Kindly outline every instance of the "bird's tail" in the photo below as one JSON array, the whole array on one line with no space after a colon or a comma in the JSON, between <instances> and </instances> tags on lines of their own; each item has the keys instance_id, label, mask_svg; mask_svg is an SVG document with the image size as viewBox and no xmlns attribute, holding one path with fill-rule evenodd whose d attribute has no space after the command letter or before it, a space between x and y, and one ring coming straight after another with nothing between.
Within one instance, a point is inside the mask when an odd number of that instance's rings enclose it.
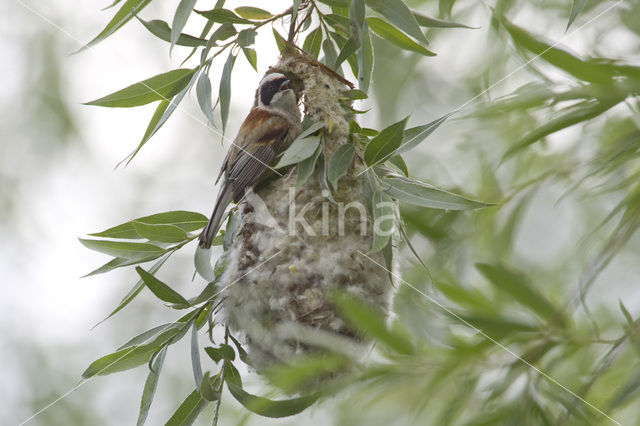
<instances>
[{"instance_id":1,"label":"bird's tail","mask_svg":"<svg viewBox=\"0 0 640 426\"><path fill-rule=\"evenodd\" d=\"M232 198L232 190L231 185L228 185L227 182L223 182L223 186L220 191L211 217L208 223L203 230L199 238L199 246L206 249L210 248L215 237L219 229L221 221L227 206L230 202Z\"/></svg>"}]
</instances>

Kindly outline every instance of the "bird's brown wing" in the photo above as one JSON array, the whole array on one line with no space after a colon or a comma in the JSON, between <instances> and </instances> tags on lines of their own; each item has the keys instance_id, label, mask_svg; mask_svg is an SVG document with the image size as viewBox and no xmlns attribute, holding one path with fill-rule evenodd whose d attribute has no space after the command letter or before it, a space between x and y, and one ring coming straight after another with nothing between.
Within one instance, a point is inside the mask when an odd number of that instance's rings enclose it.
<instances>
[{"instance_id":1,"label":"bird's brown wing","mask_svg":"<svg viewBox=\"0 0 640 426\"><path fill-rule=\"evenodd\" d=\"M285 145L291 127L289 121L282 117L260 108L254 108L249 114L241 127L232 147L229 151L223 165L223 170L226 180L232 189L234 202L238 202L244 194L246 188L254 185L265 171L271 166L274 158Z\"/></svg>"}]
</instances>

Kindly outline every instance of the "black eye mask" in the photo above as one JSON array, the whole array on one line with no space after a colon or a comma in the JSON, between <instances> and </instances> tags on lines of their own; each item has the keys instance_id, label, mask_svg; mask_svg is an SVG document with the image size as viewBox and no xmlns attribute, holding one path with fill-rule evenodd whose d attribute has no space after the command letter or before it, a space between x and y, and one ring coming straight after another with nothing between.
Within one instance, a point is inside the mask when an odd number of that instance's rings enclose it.
<instances>
[{"instance_id":1,"label":"black eye mask","mask_svg":"<svg viewBox=\"0 0 640 426\"><path fill-rule=\"evenodd\" d=\"M284 78L280 78L268 82L262 85L260 89L260 99L264 105L269 105L273 97L280 89L283 84L288 79Z\"/></svg>"}]
</instances>

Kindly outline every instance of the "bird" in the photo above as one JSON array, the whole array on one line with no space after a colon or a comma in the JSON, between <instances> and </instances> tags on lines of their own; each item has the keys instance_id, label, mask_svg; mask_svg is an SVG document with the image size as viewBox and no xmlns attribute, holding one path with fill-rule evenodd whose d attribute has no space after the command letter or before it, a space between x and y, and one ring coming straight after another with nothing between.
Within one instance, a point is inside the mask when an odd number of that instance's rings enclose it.
<instances>
[{"instance_id":1,"label":"bird","mask_svg":"<svg viewBox=\"0 0 640 426\"><path fill-rule=\"evenodd\" d=\"M248 188L254 188L270 174L275 158L285 150L302 131L300 110L298 106L304 87L302 79L294 73L288 71L284 72L270 72L262 79L256 92L256 102L242 124L235 139L226 155L216 182L222 181L211 217L199 237L199 248L209 249L219 229L225 211L230 202L239 203Z\"/></svg>"}]
</instances>

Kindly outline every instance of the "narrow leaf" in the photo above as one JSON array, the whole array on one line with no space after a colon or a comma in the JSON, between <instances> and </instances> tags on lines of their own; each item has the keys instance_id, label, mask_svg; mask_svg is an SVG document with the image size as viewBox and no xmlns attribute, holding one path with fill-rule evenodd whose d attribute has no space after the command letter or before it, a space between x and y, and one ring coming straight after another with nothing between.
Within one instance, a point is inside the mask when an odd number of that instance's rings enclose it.
<instances>
[{"instance_id":1,"label":"narrow leaf","mask_svg":"<svg viewBox=\"0 0 640 426\"><path fill-rule=\"evenodd\" d=\"M151 256L164 254L167 251L159 247L151 244L145 243L114 241L84 239L80 238L79 241L86 247L92 250L96 251L116 257L121 257L129 259L143 259Z\"/></svg>"},{"instance_id":2,"label":"narrow leaf","mask_svg":"<svg viewBox=\"0 0 640 426\"><path fill-rule=\"evenodd\" d=\"M366 0L367 6L368 6L381 14L397 27L423 44L427 46L428 42L413 14L403 1L399 0Z\"/></svg>"},{"instance_id":3,"label":"narrow leaf","mask_svg":"<svg viewBox=\"0 0 640 426\"><path fill-rule=\"evenodd\" d=\"M438 19L424 15L418 12L413 12L415 18L419 26L423 27L444 28L460 28L475 29L478 27L474 27L459 23Z\"/></svg>"},{"instance_id":4,"label":"narrow leaf","mask_svg":"<svg viewBox=\"0 0 640 426\"><path fill-rule=\"evenodd\" d=\"M196 86L196 93L199 106L201 110L211 125L215 127L215 123L213 115L212 92L212 88L209 76L206 72L203 72L198 79Z\"/></svg>"},{"instance_id":5,"label":"narrow leaf","mask_svg":"<svg viewBox=\"0 0 640 426\"><path fill-rule=\"evenodd\" d=\"M567 31L577 17L582 11L587 3L587 0L573 0L570 15L566 29Z\"/></svg>"},{"instance_id":6,"label":"narrow leaf","mask_svg":"<svg viewBox=\"0 0 640 426\"><path fill-rule=\"evenodd\" d=\"M141 401L139 414L137 422L137 426L143 426L145 422L152 402L154 398L161 369L163 365L167 350L165 345L160 351L154 360L152 367L147 377L144 387Z\"/></svg>"},{"instance_id":7,"label":"narrow leaf","mask_svg":"<svg viewBox=\"0 0 640 426\"><path fill-rule=\"evenodd\" d=\"M196 10L196 14L197 13L211 21L218 23L245 24L253 24L252 21L241 17L237 15L232 11L226 9L220 8L215 8L208 11L200 11Z\"/></svg>"},{"instance_id":8,"label":"narrow leaf","mask_svg":"<svg viewBox=\"0 0 640 426\"><path fill-rule=\"evenodd\" d=\"M301 187L308 179L314 172L316 163L319 156L322 150L321 144L319 144L314 154L305 160L298 163L298 173L296 183L296 187Z\"/></svg>"},{"instance_id":9,"label":"narrow leaf","mask_svg":"<svg viewBox=\"0 0 640 426\"><path fill-rule=\"evenodd\" d=\"M415 353L415 349L409 338L402 333L389 330L386 325L384 316L374 307L355 297L344 292L334 299L334 302L346 320L360 331L373 338L379 343L396 352L399 354L408 355Z\"/></svg>"},{"instance_id":10,"label":"narrow leaf","mask_svg":"<svg viewBox=\"0 0 640 426\"><path fill-rule=\"evenodd\" d=\"M374 222L373 229L374 233L374 237L370 253L374 253L380 251L386 246L392 235L395 227L395 218L393 201L387 194L378 190L373 195L372 202Z\"/></svg>"},{"instance_id":11,"label":"narrow leaf","mask_svg":"<svg viewBox=\"0 0 640 426\"><path fill-rule=\"evenodd\" d=\"M133 287L123 298L115 309L97 325L105 321L114 315L125 307L141 292L144 287L144 282L141 278ZM168 252L162 257L149 269L149 273L154 273L163 265L173 252Z\"/></svg>"},{"instance_id":12,"label":"narrow leaf","mask_svg":"<svg viewBox=\"0 0 640 426\"><path fill-rule=\"evenodd\" d=\"M107 38L123 26L152 1L150 0L127 0L101 32L93 39L76 52L74 53L78 53L90 47L91 47Z\"/></svg>"},{"instance_id":13,"label":"narrow leaf","mask_svg":"<svg viewBox=\"0 0 640 426\"><path fill-rule=\"evenodd\" d=\"M176 226L187 232L195 231L204 227L208 223L208 218L200 213L179 210L177 211L170 211L142 217L136 219L108 229L98 233L88 234L91 236L111 238L137 239L142 238L135 229L133 223L138 222L148 224L168 224Z\"/></svg>"},{"instance_id":14,"label":"narrow leaf","mask_svg":"<svg viewBox=\"0 0 640 426\"><path fill-rule=\"evenodd\" d=\"M369 167L384 161L396 152L403 140L403 134L408 118L407 116L406 118L385 128L367 144L364 154L364 160Z\"/></svg>"},{"instance_id":15,"label":"narrow leaf","mask_svg":"<svg viewBox=\"0 0 640 426\"><path fill-rule=\"evenodd\" d=\"M275 167L275 168L279 168L298 163L312 156L316 151L320 143L320 136L313 135L300 139L296 139L291 145L283 154L281 158Z\"/></svg>"},{"instance_id":16,"label":"narrow leaf","mask_svg":"<svg viewBox=\"0 0 640 426\"><path fill-rule=\"evenodd\" d=\"M450 210L465 210L482 208L491 205L483 202L468 199L459 195L436 188L413 179L398 177L385 177L381 182L384 191L392 197L404 202L415 205L437 209Z\"/></svg>"},{"instance_id":17,"label":"narrow leaf","mask_svg":"<svg viewBox=\"0 0 640 426\"><path fill-rule=\"evenodd\" d=\"M148 30L157 37L162 40L170 43L172 31L167 22L160 20L154 20L146 21L138 17L137 18L145 27ZM207 43L206 39L196 37L186 34L180 34L175 44L180 46L193 47L205 46Z\"/></svg>"},{"instance_id":18,"label":"narrow leaf","mask_svg":"<svg viewBox=\"0 0 640 426\"><path fill-rule=\"evenodd\" d=\"M329 160L328 164L327 179L336 191L338 187L338 180L342 177L346 175L355 154L355 149L352 143L347 143L340 146Z\"/></svg>"},{"instance_id":19,"label":"narrow leaf","mask_svg":"<svg viewBox=\"0 0 640 426\"><path fill-rule=\"evenodd\" d=\"M191 77L195 71L194 69L176 69L150 78L134 84L104 97L85 103L87 105L93 105L107 107L132 107L144 105L158 100L165 101L174 96L186 87Z\"/></svg>"},{"instance_id":20,"label":"narrow leaf","mask_svg":"<svg viewBox=\"0 0 640 426\"><path fill-rule=\"evenodd\" d=\"M239 7L235 9L236 14L244 18L252 20L262 20L270 18L273 16L271 13L263 9L257 8L258 7L242 6L244 7Z\"/></svg>"},{"instance_id":21,"label":"narrow leaf","mask_svg":"<svg viewBox=\"0 0 640 426\"><path fill-rule=\"evenodd\" d=\"M319 394L313 394L291 399L277 401L253 395L246 392L241 387L227 381L227 387L236 400L242 404L248 410L265 417L276 418L281 418L295 415L303 411L316 402L319 398Z\"/></svg>"},{"instance_id":22,"label":"narrow leaf","mask_svg":"<svg viewBox=\"0 0 640 426\"><path fill-rule=\"evenodd\" d=\"M243 48L242 50L247 60L257 73L258 70L257 65L257 55L256 51L252 48Z\"/></svg>"},{"instance_id":23,"label":"narrow leaf","mask_svg":"<svg viewBox=\"0 0 640 426\"><path fill-rule=\"evenodd\" d=\"M188 239L187 233L179 227L171 224L149 224L142 222L133 221L133 224L136 231L142 237L152 241L165 242L171 243L184 241Z\"/></svg>"},{"instance_id":24,"label":"narrow leaf","mask_svg":"<svg viewBox=\"0 0 640 426\"><path fill-rule=\"evenodd\" d=\"M536 129L528 133L510 147L504 155L503 161L511 157L518 152L537 141L551 134L574 125L597 117L616 105L620 99L606 101L594 100L585 101L578 104L567 107L560 111L556 117L547 121Z\"/></svg>"},{"instance_id":25,"label":"narrow leaf","mask_svg":"<svg viewBox=\"0 0 640 426\"><path fill-rule=\"evenodd\" d=\"M374 61L374 54L367 21L365 21L362 28L360 39L361 39L361 48L357 51L358 69L359 70L358 77L358 86L361 91L367 93L370 84Z\"/></svg>"},{"instance_id":26,"label":"narrow leaf","mask_svg":"<svg viewBox=\"0 0 640 426\"><path fill-rule=\"evenodd\" d=\"M497 288L513 297L520 304L527 307L544 319L548 320L559 314L554 305L539 292L529 281L526 276L507 269L504 266L479 263L475 265L479 272Z\"/></svg>"},{"instance_id":27,"label":"narrow leaf","mask_svg":"<svg viewBox=\"0 0 640 426\"><path fill-rule=\"evenodd\" d=\"M189 305L187 300L169 286L158 279L153 275L140 267L136 267L136 271L149 289L160 299L165 302L175 304L184 307L188 307Z\"/></svg>"},{"instance_id":28,"label":"narrow leaf","mask_svg":"<svg viewBox=\"0 0 640 426\"><path fill-rule=\"evenodd\" d=\"M203 376L199 350L196 321L194 321L192 326L191 345L191 355L192 369L196 386L198 389L201 385L203 380Z\"/></svg>"},{"instance_id":29,"label":"narrow leaf","mask_svg":"<svg viewBox=\"0 0 640 426\"><path fill-rule=\"evenodd\" d=\"M303 49L311 56L315 59L317 59L321 48L323 35L322 30L320 26L309 33L305 39L303 45Z\"/></svg>"},{"instance_id":30,"label":"narrow leaf","mask_svg":"<svg viewBox=\"0 0 640 426\"><path fill-rule=\"evenodd\" d=\"M614 73L613 68L609 65L597 62L590 62L584 61L570 53L564 50L555 47L551 44L540 39L530 34L522 28L518 27L503 19L502 22L505 27L517 45L525 49L530 51L556 67L561 69L581 80L597 83L606 84L610 84Z\"/></svg>"},{"instance_id":31,"label":"narrow leaf","mask_svg":"<svg viewBox=\"0 0 640 426\"><path fill-rule=\"evenodd\" d=\"M449 113L425 125L411 128L404 131L403 141L402 141L401 145L395 153L399 155L412 149L418 145L432 133L454 113Z\"/></svg>"},{"instance_id":32,"label":"narrow leaf","mask_svg":"<svg viewBox=\"0 0 640 426\"><path fill-rule=\"evenodd\" d=\"M147 128L143 137L136 149L123 160L128 164L137 154L142 147L162 126L175 110L195 81L198 74L194 72L184 88L170 101L162 101L159 105L147 127Z\"/></svg>"},{"instance_id":33,"label":"narrow leaf","mask_svg":"<svg viewBox=\"0 0 640 426\"><path fill-rule=\"evenodd\" d=\"M220 82L219 91L219 97L223 134L226 128L229 112L231 93L231 79L232 71L236 57L231 51L224 65Z\"/></svg>"},{"instance_id":34,"label":"narrow leaf","mask_svg":"<svg viewBox=\"0 0 640 426\"><path fill-rule=\"evenodd\" d=\"M171 29L170 42L170 53L175 44L176 44L187 21L197 1L198 0L181 0L177 7L173 20Z\"/></svg>"},{"instance_id":35,"label":"narrow leaf","mask_svg":"<svg viewBox=\"0 0 640 426\"><path fill-rule=\"evenodd\" d=\"M192 425L200 414L209 403L210 402L202 398L198 389L196 389L190 393L167 422L164 426L187 426Z\"/></svg>"},{"instance_id":36,"label":"narrow leaf","mask_svg":"<svg viewBox=\"0 0 640 426\"><path fill-rule=\"evenodd\" d=\"M381 19L373 17L367 18L368 25L377 35L406 50L414 51L422 54L426 56L435 56L435 53L418 44L393 26Z\"/></svg>"}]
</instances>

